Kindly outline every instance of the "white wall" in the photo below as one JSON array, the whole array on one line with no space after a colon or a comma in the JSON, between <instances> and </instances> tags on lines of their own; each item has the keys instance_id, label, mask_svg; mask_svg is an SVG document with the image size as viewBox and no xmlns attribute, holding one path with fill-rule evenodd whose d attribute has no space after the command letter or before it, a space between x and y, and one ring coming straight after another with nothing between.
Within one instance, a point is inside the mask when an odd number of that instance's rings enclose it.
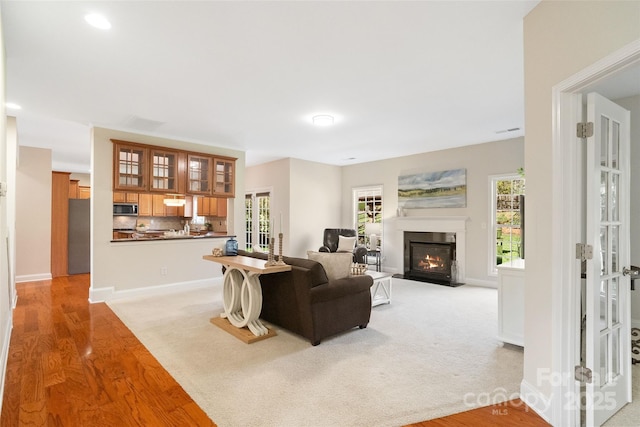
<instances>
[{"instance_id":1,"label":"white wall","mask_svg":"<svg viewBox=\"0 0 640 427\"><path fill-rule=\"evenodd\" d=\"M269 191L271 195L270 202L271 215L274 222L274 233L280 233L280 213L282 213L283 219L283 254L289 255L291 253L289 249L290 241L290 227L289 223L290 213L289 201L290 201L290 159L279 160L247 168L245 170L245 189L238 188L238 197L244 196L245 192L256 192ZM276 248L274 253L278 254L278 241L276 235ZM240 234L241 230L236 231Z\"/></svg>"},{"instance_id":2,"label":"white wall","mask_svg":"<svg viewBox=\"0 0 640 427\"><path fill-rule=\"evenodd\" d=\"M495 286L497 278L488 274L489 256L490 191L489 176L498 174L517 173L517 169L524 166L524 138L515 138L506 140L408 156L343 167L342 198L342 209L343 223L353 224L352 188L374 185L383 185L383 267L385 271L396 272L403 272L403 232L396 229L397 207L397 190L398 176L407 171L436 171L465 168L467 176L467 207L411 210L406 211L408 216L465 216L469 218L467 222L466 273L466 282L489 286Z\"/></svg>"},{"instance_id":3,"label":"white wall","mask_svg":"<svg viewBox=\"0 0 640 427\"><path fill-rule=\"evenodd\" d=\"M614 100L616 103L629 110L631 114L631 156L630 160L631 164L631 217L633 220L631 222L631 265L640 267L640 221L636 220L640 217L640 95ZM636 327L640 327L640 280L635 280L636 290L631 292L631 310L632 324Z\"/></svg>"},{"instance_id":4,"label":"white wall","mask_svg":"<svg viewBox=\"0 0 640 427\"><path fill-rule=\"evenodd\" d=\"M16 177L16 281L20 282L51 279L51 210L52 172L51 168L52 154L50 149L27 147L19 147L19 162Z\"/></svg>"},{"instance_id":5,"label":"white wall","mask_svg":"<svg viewBox=\"0 0 640 427\"><path fill-rule=\"evenodd\" d=\"M537 375L540 369L553 370L553 348L552 311L553 288L561 283L553 283L551 272L556 262L552 257L552 215L551 196L553 192L552 161L552 87L640 37L640 1L543 1L524 18L525 88L525 166L527 181L527 232L526 251L527 265L525 293L525 330L524 381L534 387L543 398L551 398L552 383Z\"/></svg>"},{"instance_id":6,"label":"white wall","mask_svg":"<svg viewBox=\"0 0 640 427\"><path fill-rule=\"evenodd\" d=\"M113 293L145 289L166 285L203 283L221 276L220 265L202 259L203 255L210 254L213 247L222 247L227 238L165 241L111 243L112 235L112 170L113 148L110 138L198 152L223 155L236 158L236 198L229 204L228 229L229 233L237 233L239 241L244 242L244 235L241 228L244 223L244 199L241 192L244 187L244 152L174 140L100 128L93 128L92 133L92 196L91 200L92 254L91 282L90 297L92 301L100 301L110 298ZM160 274L162 267L166 268L167 275Z\"/></svg>"},{"instance_id":7,"label":"white wall","mask_svg":"<svg viewBox=\"0 0 640 427\"><path fill-rule=\"evenodd\" d=\"M341 222L341 168L329 165L297 159L288 158L246 168L246 191L254 191L267 188L272 190L271 210L275 223L276 232L279 232L279 214L283 212L284 232L283 254L287 255L306 258L308 250L317 250L322 244L323 228L351 226L351 224Z\"/></svg>"},{"instance_id":8,"label":"white wall","mask_svg":"<svg viewBox=\"0 0 640 427\"><path fill-rule=\"evenodd\" d=\"M11 299L13 284L10 280L9 270L13 268L7 259L14 259L7 249L13 247L13 243L9 240L13 234L13 229L8 229L13 226L8 220L13 217L15 207L12 203L11 198L3 196L0 201L0 330L0 407L1 405L5 382L6 365L8 353L12 323L12 303ZM5 87L3 83L0 87L0 180L4 185L14 179L8 175L14 171L15 157L10 155L16 150L7 144L7 130L5 120ZM0 57L0 82L5 82L5 74L4 53ZM0 15L0 52L4 52L3 34L1 24L2 20ZM15 187L8 190L15 191Z\"/></svg>"},{"instance_id":9,"label":"white wall","mask_svg":"<svg viewBox=\"0 0 640 427\"><path fill-rule=\"evenodd\" d=\"M325 228L333 228L352 227L352 222L341 221L341 167L296 159L291 159L291 217L292 255L306 258L308 250L316 251L323 245L323 233Z\"/></svg>"}]
</instances>

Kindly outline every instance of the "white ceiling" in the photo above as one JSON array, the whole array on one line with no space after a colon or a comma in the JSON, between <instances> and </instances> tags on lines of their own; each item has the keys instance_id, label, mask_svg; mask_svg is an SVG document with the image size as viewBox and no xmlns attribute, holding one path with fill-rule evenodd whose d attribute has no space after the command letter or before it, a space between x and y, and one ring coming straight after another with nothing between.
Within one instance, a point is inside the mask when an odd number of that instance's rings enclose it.
<instances>
[{"instance_id":1,"label":"white ceiling","mask_svg":"<svg viewBox=\"0 0 640 427\"><path fill-rule=\"evenodd\" d=\"M22 105L22 111L7 111L18 118L19 144L53 149L54 169L81 172L89 171L89 126L99 126L173 138L247 151L247 165L288 157L344 165L522 136L524 129L522 19L539 1L350 1L222 1L163 1L57 2L1 1L6 57L6 100ZM102 12L113 24L109 31L93 29L82 19L87 12ZM310 116L324 112L336 116L334 127L312 127ZM496 133L514 127L519 131Z\"/></svg>"}]
</instances>

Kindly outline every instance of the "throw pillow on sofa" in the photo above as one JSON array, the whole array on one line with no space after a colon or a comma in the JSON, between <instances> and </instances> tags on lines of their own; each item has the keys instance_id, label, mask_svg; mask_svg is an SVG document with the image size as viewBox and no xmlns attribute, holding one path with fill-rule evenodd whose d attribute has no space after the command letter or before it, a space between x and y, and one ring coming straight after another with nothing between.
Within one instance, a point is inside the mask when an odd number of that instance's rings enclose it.
<instances>
[{"instance_id":1,"label":"throw pillow on sofa","mask_svg":"<svg viewBox=\"0 0 640 427\"><path fill-rule=\"evenodd\" d=\"M338 245L337 252L352 252L355 246L356 241L357 237L353 236L354 237L347 237L340 235L339 236L339 240Z\"/></svg>"},{"instance_id":2,"label":"throw pillow on sofa","mask_svg":"<svg viewBox=\"0 0 640 427\"><path fill-rule=\"evenodd\" d=\"M350 276L350 271L352 260L352 252L334 253L307 251L308 259L319 262L324 267L327 277L330 281Z\"/></svg>"}]
</instances>

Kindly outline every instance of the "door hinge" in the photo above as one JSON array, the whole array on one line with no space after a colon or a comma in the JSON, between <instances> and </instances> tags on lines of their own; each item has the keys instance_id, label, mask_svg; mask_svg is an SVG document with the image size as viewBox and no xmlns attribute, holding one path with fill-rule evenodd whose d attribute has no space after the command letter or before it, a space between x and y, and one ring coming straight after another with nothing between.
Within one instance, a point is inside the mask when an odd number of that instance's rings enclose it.
<instances>
[{"instance_id":1,"label":"door hinge","mask_svg":"<svg viewBox=\"0 0 640 427\"><path fill-rule=\"evenodd\" d=\"M593 247L594 246L586 244L578 243L576 245L576 259L578 259L582 261L591 260L593 257Z\"/></svg>"},{"instance_id":2,"label":"door hinge","mask_svg":"<svg viewBox=\"0 0 640 427\"><path fill-rule=\"evenodd\" d=\"M581 365L577 365L576 367L575 365L575 380L580 382L583 383L591 383L592 381L592 370L586 367Z\"/></svg>"},{"instance_id":3,"label":"door hinge","mask_svg":"<svg viewBox=\"0 0 640 427\"><path fill-rule=\"evenodd\" d=\"M585 138L592 137L594 132L594 126L593 122L580 122L582 123L577 123L577 137L580 138Z\"/></svg>"}]
</instances>

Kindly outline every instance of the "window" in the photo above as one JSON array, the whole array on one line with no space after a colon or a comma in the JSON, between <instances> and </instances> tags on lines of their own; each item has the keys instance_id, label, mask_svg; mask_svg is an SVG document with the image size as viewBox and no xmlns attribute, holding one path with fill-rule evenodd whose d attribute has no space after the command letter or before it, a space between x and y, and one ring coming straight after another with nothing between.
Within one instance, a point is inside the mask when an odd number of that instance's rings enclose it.
<instances>
[{"instance_id":1,"label":"window","mask_svg":"<svg viewBox=\"0 0 640 427\"><path fill-rule=\"evenodd\" d=\"M521 175L517 174L496 176L491 178L491 220L492 226L490 230L491 234L490 240L491 245L490 274L497 274L497 266L515 259L523 258L524 231L523 224L525 181Z\"/></svg>"},{"instance_id":2,"label":"window","mask_svg":"<svg viewBox=\"0 0 640 427\"><path fill-rule=\"evenodd\" d=\"M365 229L365 224L370 223L379 224L380 231L377 234L377 247L381 247L382 225L382 186L374 186L376 187L355 188L353 191L355 219L355 225L358 235L358 244L369 247L369 236Z\"/></svg>"},{"instance_id":3,"label":"window","mask_svg":"<svg viewBox=\"0 0 640 427\"><path fill-rule=\"evenodd\" d=\"M255 246L259 247L261 251L268 251L270 229L270 192L254 192L245 194L245 249L248 251L253 251Z\"/></svg>"}]
</instances>

